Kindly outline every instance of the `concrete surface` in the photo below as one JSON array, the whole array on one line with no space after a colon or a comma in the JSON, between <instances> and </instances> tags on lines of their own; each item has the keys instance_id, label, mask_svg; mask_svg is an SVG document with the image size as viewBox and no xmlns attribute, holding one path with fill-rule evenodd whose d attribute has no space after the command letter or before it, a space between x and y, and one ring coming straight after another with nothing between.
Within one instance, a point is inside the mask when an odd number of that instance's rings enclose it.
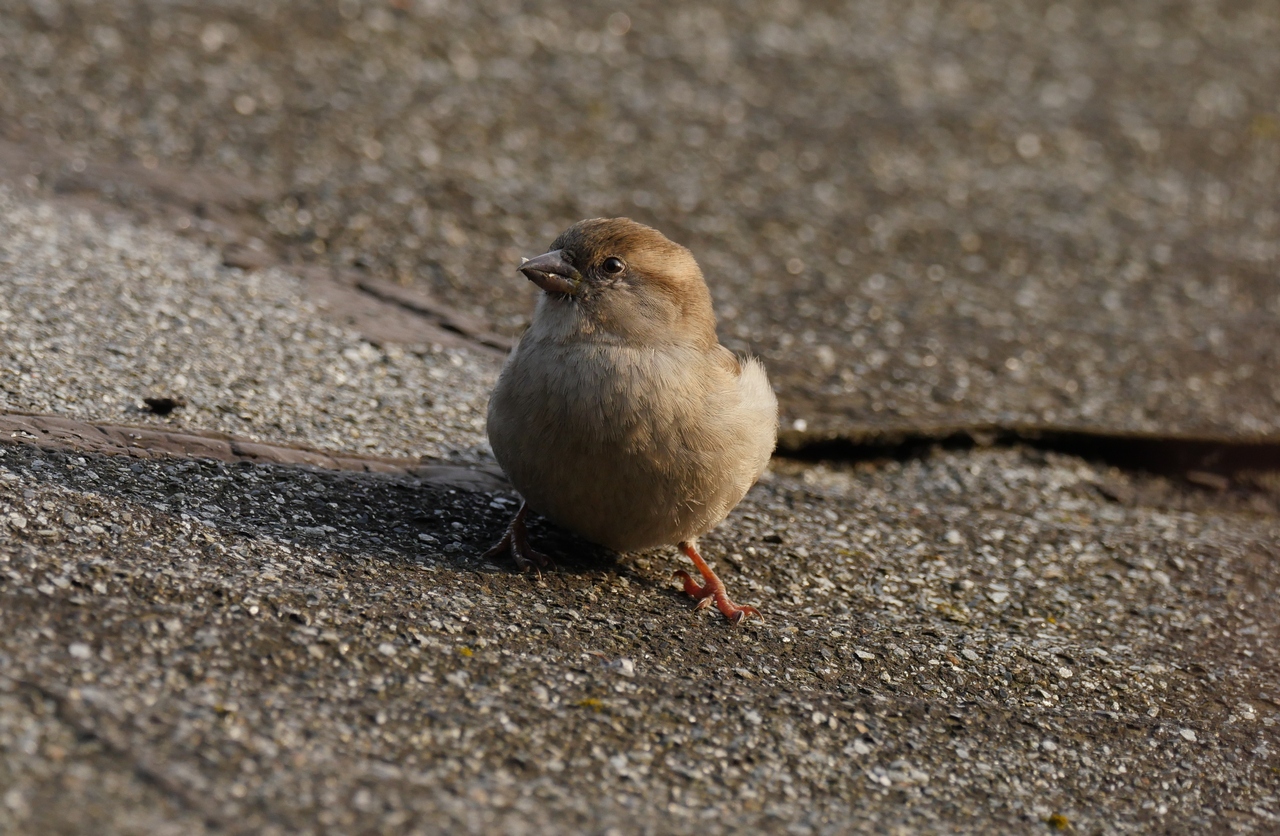
<instances>
[{"instance_id":1,"label":"concrete surface","mask_svg":"<svg viewBox=\"0 0 1280 836\"><path fill-rule=\"evenodd\" d=\"M737 596L761 607L769 622L736 630L690 608L668 576L679 563L670 550L618 558L536 526L535 535L563 564L540 580L477 559L515 506L497 485L477 493L400 470L381 474L318 470L301 464L144 457L157 438L224 428L388 454L437 425L444 455L478 462L479 410L496 361L487 353L380 350L326 323L298 297L304 284L281 273L245 274L176 239L4 196L3 339L7 407L51 409L90 421L128 409L143 430L115 433L115 449L39 435L57 422L15 417L0 452L0 629L4 829L20 832L194 832L529 832L566 827L594 832L718 832L750 826L803 831L1071 828L1132 833L1160 826L1268 831L1276 819L1279 682L1271 648L1276 628L1277 489L1206 491L1023 450L963 451L859 468L781 462L706 546ZM127 401L180 373L193 402L160 418ZM154 350L155 323L175 298L202 315L175 321L172 350ZM272 393L230 413L222 386ZM373 397L399 375L412 380L416 397ZM262 315L237 328L248 298Z\"/></svg>"},{"instance_id":2,"label":"concrete surface","mask_svg":"<svg viewBox=\"0 0 1280 836\"><path fill-rule=\"evenodd\" d=\"M493 495L434 490L401 478L195 462L157 462L0 446L3 584L3 819L7 832L155 832L371 832L735 832L747 827L798 832L1026 831L1067 823L1078 832L1268 832L1276 826L1279 681L1274 660L1277 518L1126 507L1102 498L1099 473L1077 461L1033 460L1015 452L949 455L873 472L821 468L772 475L707 544L737 596L764 609L768 624L735 630L705 613L694 616L670 579L669 551L614 559L562 538L548 540L565 565L539 582L476 560L514 506Z\"/></svg>"},{"instance_id":3,"label":"concrete surface","mask_svg":"<svg viewBox=\"0 0 1280 836\"><path fill-rule=\"evenodd\" d=\"M478 559L515 508L484 446L483 411L505 340L520 330L530 296L511 268L576 216L627 211L692 244L713 277L726 340L763 352L800 440L870 428L1024 424L1153 434L1195 433L1268 442L1277 430L1275 238L1275 11L1269 6L915 4L653 6L491 7L442 3L90 4L37 0L0 9L0 832L11 833L603 833L1272 832L1280 827L1280 676L1276 662L1280 476L1261 458L1254 472L1145 474L1022 446L917 449L865 463L779 460L705 549L738 600L759 606L769 620L737 629L690 606L669 573L682 565L672 549L615 557L535 521L533 536L561 565L538 579ZM145 398L183 401L162 416Z\"/></svg>"},{"instance_id":4,"label":"concrete surface","mask_svg":"<svg viewBox=\"0 0 1280 836\"><path fill-rule=\"evenodd\" d=\"M819 434L886 425L988 422L1249 436L1280 433L1280 295L1277 291L1280 175L1280 9L1268 2L879 3L833 2L473 4L438 0L96 4L35 0L0 12L0 133L34 150L21 175L43 193L77 194L93 188L98 167L132 163L181 184L187 173L233 181L241 236L300 263L356 272L417 287L513 336L527 319L532 291L511 280L519 256L540 253L560 229L583 216L633 214L693 248L711 278L726 341L764 355L778 384L786 423ZM220 219L215 195L190 207L153 206L160 224L197 233ZM134 182L111 183L108 199L127 206L151 205Z\"/></svg>"}]
</instances>

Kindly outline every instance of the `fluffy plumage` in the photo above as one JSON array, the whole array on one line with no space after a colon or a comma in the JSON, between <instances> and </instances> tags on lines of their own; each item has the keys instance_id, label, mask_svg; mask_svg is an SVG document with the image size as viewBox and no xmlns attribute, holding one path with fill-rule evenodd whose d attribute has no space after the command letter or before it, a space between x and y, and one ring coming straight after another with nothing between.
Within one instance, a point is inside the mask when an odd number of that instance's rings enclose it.
<instances>
[{"instance_id":1,"label":"fluffy plumage","mask_svg":"<svg viewBox=\"0 0 1280 836\"><path fill-rule=\"evenodd\" d=\"M696 555L696 538L722 521L764 470L776 441L777 405L762 365L754 359L740 360L718 343L709 291L692 253L647 226L624 218L586 220L573 225L554 241L551 252L523 264L522 272L543 289L530 327L506 361L488 408L488 434L495 456L529 507L584 538L621 552L679 543L702 570L706 585L701 587L685 574L685 589L736 621L755 608L734 606L711 570ZM523 509L497 550L509 549L521 566L543 562L523 538Z\"/></svg>"}]
</instances>

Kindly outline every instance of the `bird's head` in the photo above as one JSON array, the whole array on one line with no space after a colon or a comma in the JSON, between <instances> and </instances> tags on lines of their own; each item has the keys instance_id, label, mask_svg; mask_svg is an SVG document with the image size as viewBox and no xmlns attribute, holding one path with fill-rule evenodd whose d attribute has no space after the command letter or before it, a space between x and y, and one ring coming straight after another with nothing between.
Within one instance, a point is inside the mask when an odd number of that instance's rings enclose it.
<instances>
[{"instance_id":1,"label":"bird's head","mask_svg":"<svg viewBox=\"0 0 1280 836\"><path fill-rule=\"evenodd\" d=\"M524 262L519 270L544 291L535 317L557 317L587 333L604 332L640 345L658 342L701 342L716 341L710 296L698 265L689 250L673 242L656 230L626 218L582 220L568 228L552 244L549 252Z\"/></svg>"}]
</instances>

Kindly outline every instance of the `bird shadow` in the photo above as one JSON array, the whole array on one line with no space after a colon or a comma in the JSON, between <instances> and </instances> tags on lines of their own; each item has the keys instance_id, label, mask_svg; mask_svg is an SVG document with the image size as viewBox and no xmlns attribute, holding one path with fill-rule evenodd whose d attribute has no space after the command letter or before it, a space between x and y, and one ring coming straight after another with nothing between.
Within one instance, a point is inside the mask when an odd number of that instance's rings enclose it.
<instances>
[{"instance_id":1,"label":"bird shadow","mask_svg":"<svg viewBox=\"0 0 1280 836\"><path fill-rule=\"evenodd\" d=\"M491 574L519 574L511 559L482 557L499 540L519 503L508 494L498 494L406 475L328 471L302 466L193 459L145 459L7 444L0 459L28 479L90 490L156 513L194 521L225 533L252 538L263 538L339 556L373 558L399 565L435 565L455 570ZM651 582L608 549L589 543L535 515L528 520L531 539L537 549L554 559L552 573L572 576L602 573L622 575L642 584Z\"/></svg>"}]
</instances>

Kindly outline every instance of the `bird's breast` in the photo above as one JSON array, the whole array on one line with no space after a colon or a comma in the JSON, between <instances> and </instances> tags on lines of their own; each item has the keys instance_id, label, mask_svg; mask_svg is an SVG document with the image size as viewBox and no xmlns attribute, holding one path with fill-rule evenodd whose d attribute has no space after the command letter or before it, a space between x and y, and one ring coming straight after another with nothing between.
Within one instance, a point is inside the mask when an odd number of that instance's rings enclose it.
<instances>
[{"instance_id":1,"label":"bird's breast","mask_svg":"<svg viewBox=\"0 0 1280 836\"><path fill-rule=\"evenodd\" d=\"M717 356L692 347L640 348L593 341L566 342L539 338L531 333L519 344L504 367L489 407L489 437L496 457L516 487L535 510L587 538L620 551L672 543L699 535L721 520L757 478L772 448L777 405L748 402L740 376Z\"/></svg>"}]
</instances>

